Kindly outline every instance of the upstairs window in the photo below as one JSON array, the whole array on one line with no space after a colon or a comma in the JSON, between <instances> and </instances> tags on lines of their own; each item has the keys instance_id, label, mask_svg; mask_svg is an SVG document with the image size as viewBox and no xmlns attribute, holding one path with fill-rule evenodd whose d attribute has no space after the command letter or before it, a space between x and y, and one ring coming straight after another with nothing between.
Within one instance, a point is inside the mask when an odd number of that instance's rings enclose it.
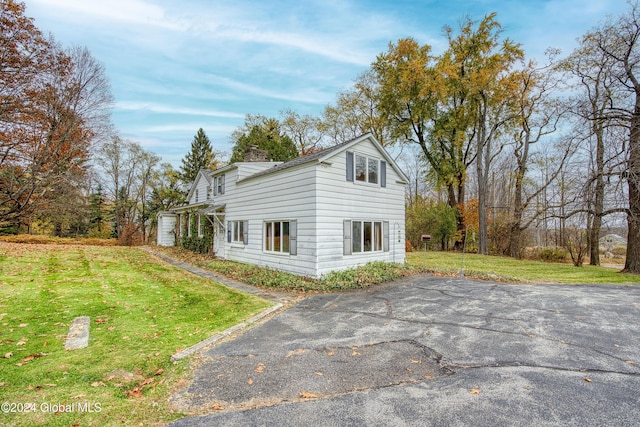
<instances>
[{"instance_id":1,"label":"upstairs window","mask_svg":"<svg viewBox=\"0 0 640 427\"><path fill-rule=\"evenodd\" d=\"M351 152L347 152L346 162L346 177L347 181L352 181L363 182L373 184L381 184L379 185L386 188L386 162L360 154Z\"/></svg>"},{"instance_id":2,"label":"upstairs window","mask_svg":"<svg viewBox=\"0 0 640 427\"><path fill-rule=\"evenodd\" d=\"M223 195L225 192L225 174L216 177L214 177L214 195Z\"/></svg>"}]
</instances>

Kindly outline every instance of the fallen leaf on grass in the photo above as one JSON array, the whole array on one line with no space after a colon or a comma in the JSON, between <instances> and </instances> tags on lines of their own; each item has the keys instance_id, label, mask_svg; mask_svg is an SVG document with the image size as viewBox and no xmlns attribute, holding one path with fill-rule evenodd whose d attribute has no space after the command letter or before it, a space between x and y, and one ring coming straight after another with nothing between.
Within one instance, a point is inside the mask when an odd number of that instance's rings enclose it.
<instances>
[{"instance_id":1,"label":"fallen leaf on grass","mask_svg":"<svg viewBox=\"0 0 640 427\"><path fill-rule=\"evenodd\" d=\"M129 397L141 398L142 396L142 389L137 387L132 390L126 392L126 393L128 396Z\"/></svg>"},{"instance_id":2,"label":"fallen leaf on grass","mask_svg":"<svg viewBox=\"0 0 640 427\"><path fill-rule=\"evenodd\" d=\"M0 382L0 387L2 387L6 384L4 382Z\"/></svg>"},{"instance_id":3,"label":"fallen leaf on grass","mask_svg":"<svg viewBox=\"0 0 640 427\"><path fill-rule=\"evenodd\" d=\"M21 323L23 324L18 325L18 327L23 328L28 326L28 324Z\"/></svg>"},{"instance_id":4,"label":"fallen leaf on grass","mask_svg":"<svg viewBox=\"0 0 640 427\"><path fill-rule=\"evenodd\" d=\"M140 383L140 386L143 387L150 384L154 381L154 378L148 378L144 380Z\"/></svg>"},{"instance_id":5,"label":"fallen leaf on grass","mask_svg":"<svg viewBox=\"0 0 640 427\"><path fill-rule=\"evenodd\" d=\"M164 369L163 368L159 368L154 374L154 376L158 376L163 374L164 373Z\"/></svg>"},{"instance_id":6,"label":"fallen leaf on grass","mask_svg":"<svg viewBox=\"0 0 640 427\"><path fill-rule=\"evenodd\" d=\"M90 385L93 387L97 387L106 386L106 384L104 382L100 381L96 382L94 382Z\"/></svg>"},{"instance_id":7,"label":"fallen leaf on grass","mask_svg":"<svg viewBox=\"0 0 640 427\"><path fill-rule=\"evenodd\" d=\"M469 390L470 394L480 394L480 390L476 388L473 388Z\"/></svg>"},{"instance_id":8,"label":"fallen leaf on grass","mask_svg":"<svg viewBox=\"0 0 640 427\"><path fill-rule=\"evenodd\" d=\"M13 353L11 352L7 352L9 353L5 353L4 358L9 358L13 356Z\"/></svg>"},{"instance_id":9,"label":"fallen leaf on grass","mask_svg":"<svg viewBox=\"0 0 640 427\"><path fill-rule=\"evenodd\" d=\"M16 343L17 346L21 346L25 345L28 340L27 338L23 337L22 337L19 342Z\"/></svg>"}]
</instances>

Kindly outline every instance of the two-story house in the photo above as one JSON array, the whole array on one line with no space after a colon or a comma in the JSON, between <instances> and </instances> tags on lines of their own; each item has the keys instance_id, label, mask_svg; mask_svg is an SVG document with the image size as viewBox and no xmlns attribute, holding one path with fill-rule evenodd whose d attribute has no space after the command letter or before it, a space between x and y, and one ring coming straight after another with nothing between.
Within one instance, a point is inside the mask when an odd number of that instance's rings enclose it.
<instances>
[{"instance_id":1,"label":"two-story house","mask_svg":"<svg viewBox=\"0 0 640 427\"><path fill-rule=\"evenodd\" d=\"M405 262L405 213L404 190L407 179L395 162L370 133L316 153L285 162L269 162L260 157L260 150L250 152L244 162L237 162L213 171L207 170L200 171L188 195L188 204L158 215L158 245L172 246L184 236L199 235L206 223L213 226L212 246L216 257L265 266L307 276L318 277L330 271L351 268L373 261Z\"/></svg>"}]
</instances>

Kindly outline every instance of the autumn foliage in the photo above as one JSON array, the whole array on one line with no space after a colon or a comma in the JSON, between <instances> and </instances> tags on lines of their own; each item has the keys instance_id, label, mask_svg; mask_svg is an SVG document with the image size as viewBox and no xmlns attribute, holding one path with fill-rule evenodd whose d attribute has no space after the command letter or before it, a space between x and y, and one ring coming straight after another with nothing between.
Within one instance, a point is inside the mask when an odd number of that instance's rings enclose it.
<instances>
[{"instance_id":1,"label":"autumn foliage","mask_svg":"<svg viewBox=\"0 0 640 427\"><path fill-rule=\"evenodd\" d=\"M101 65L96 62L85 48L62 49L54 40L45 38L30 18L24 16L25 6L12 0L1 0L0 5L0 226L17 225L23 223L38 210L45 209L56 195L56 189L77 182L74 177L85 174L90 145L106 115L104 111L111 102L110 90Z\"/></svg>"}]
</instances>

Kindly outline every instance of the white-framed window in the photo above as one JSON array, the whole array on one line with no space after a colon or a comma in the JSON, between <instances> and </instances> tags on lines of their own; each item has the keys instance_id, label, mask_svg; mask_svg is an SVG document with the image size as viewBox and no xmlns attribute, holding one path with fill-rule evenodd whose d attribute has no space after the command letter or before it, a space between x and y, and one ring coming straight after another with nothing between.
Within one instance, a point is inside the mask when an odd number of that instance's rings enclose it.
<instances>
[{"instance_id":1,"label":"white-framed window","mask_svg":"<svg viewBox=\"0 0 640 427\"><path fill-rule=\"evenodd\" d=\"M346 160L346 177L347 181L367 183L374 184L378 184L382 187L386 187L386 161L364 155L364 154L350 152L346 152L347 155Z\"/></svg>"},{"instance_id":2,"label":"white-framed window","mask_svg":"<svg viewBox=\"0 0 640 427\"><path fill-rule=\"evenodd\" d=\"M230 243L240 243L246 245L248 244L248 221L244 220L237 221L228 221L227 236L227 241Z\"/></svg>"},{"instance_id":3,"label":"white-framed window","mask_svg":"<svg viewBox=\"0 0 640 427\"><path fill-rule=\"evenodd\" d=\"M378 183L379 160L372 158L356 153L355 156L355 177L356 181L362 182L366 182L374 184Z\"/></svg>"},{"instance_id":4,"label":"white-framed window","mask_svg":"<svg viewBox=\"0 0 640 427\"><path fill-rule=\"evenodd\" d=\"M389 221L364 220L344 220L344 254L347 255L362 253L379 252L385 252L389 251Z\"/></svg>"},{"instance_id":5,"label":"white-framed window","mask_svg":"<svg viewBox=\"0 0 640 427\"><path fill-rule=\"evenodd\" d=\"M263 250L266 252L270 252L294 255L297 255L297 221L293 220L285 220L281 221L264 221L263 246Z\"/></svg>"},{"instance_id":6,"label":"white-framed window","mask_svg":"<svg viewBox=\"0 0 640 427\"><path fill-rule=\"evenodd\" d=\"M223 195L225 192L225 174L222 174L222 175L214 177L214 196L217 195Z\"/></svg>"},{"instance_id":7,"label":"white-framed window","mask_svg":"<svg viewBox=\"0 0 640 427\"><path fill-rule=\"evenodd\" d=\"M352 221L352 253L382 251L382 221Z\"/></svg>"}]
</instances>

